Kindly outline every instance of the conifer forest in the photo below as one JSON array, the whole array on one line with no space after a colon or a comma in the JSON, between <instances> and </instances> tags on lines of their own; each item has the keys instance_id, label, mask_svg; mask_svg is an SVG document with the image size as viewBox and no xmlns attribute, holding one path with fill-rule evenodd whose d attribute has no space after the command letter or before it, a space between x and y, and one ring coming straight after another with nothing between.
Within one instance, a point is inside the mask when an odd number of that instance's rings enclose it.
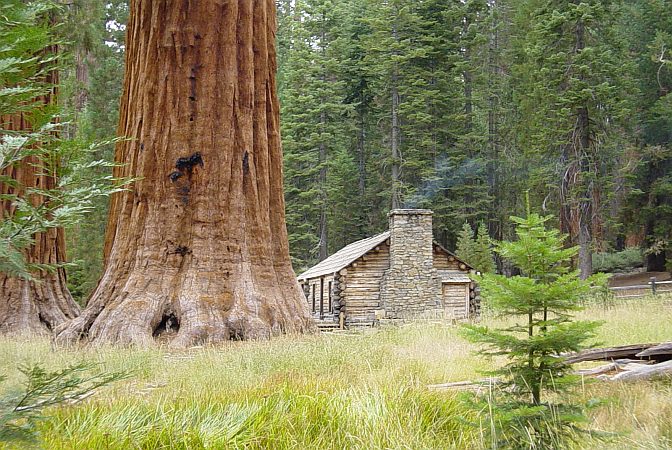
<instances>
[{"instance_id":1,"label":"conifer forest","mask_svg":"<svg viewBox=\"0 0 672 450\"><path fill-rule=\"evenodd\" d=\"M672 229L672 181L671 177L672 101L668 94L672 85L672 8L668 1L444 1L294 0L277 2L277 85L280 99L286 217L292 261L297 274L353 241L385 229L387 211L397 206L433 209L436 239L453 250L465 221L475 229L484 223L492 240L514 236L509 216L522 213L524 193L529 190L533 206L554 217L557 225L580 248L581 270L588 275L600 255L641 248L648 271L664 271L669 258ZM60 101L69 113L68 135L88 142L115 138L124 67L124 39L129 5L124 1L74 0L62 9L58 31L68 55L60 72ZM69 258L82 264L70 270L69 285L76 298L87 297L100 275L107 200L101 199L87 220L67 235ZM100 148L94 158L113 160L110 145Z\"/></svg>"},{"instance_id":2,"label":"conifer forest","mask_svg":"<svg viewBox=\"0 0 672 450\"><path fill-rule=\"evenodd\" d=\"M492 449L672 449L672 0L0 0L0 448Z\"/></svg>"}]
</instances>

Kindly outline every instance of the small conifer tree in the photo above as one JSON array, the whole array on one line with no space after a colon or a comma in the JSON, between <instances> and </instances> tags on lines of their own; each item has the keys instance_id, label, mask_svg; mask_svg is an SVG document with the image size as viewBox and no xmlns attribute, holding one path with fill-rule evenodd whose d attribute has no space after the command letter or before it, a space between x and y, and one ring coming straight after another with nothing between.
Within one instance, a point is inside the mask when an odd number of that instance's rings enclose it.
<instances>
[{"instance_id":1,"label":"small conifer tree","mask_svg":"<svg viewBox=\"0 0 672 450\"><path fill-rule=\"evenodd\" d=\"M456 255L463 261L471 265L474 258L474 249L475 245L473 229L466 221L458 234L458 238L456 248Z\"/></svg>"},{"instance_id":2,"label":"small conifer tree","mask_svg":"<svg viewBox=\"0 0 672 450\"><path fill-rule=\"evenodd\" d=\"M487 228L483 222L479 227L476 238L474 238L474 233L472 228L466 221L458 236L456 252L457 257L471 265L477 271L483 273L495 273L495 267L490 239L488 233Z\"/></svg>"},{"instance_id":3,"label":"small conifer tree","mask_svg":"<svg viewBox=\"0 0 672 450\"><path fill-rule=\"evenodd\" d=\"M473 245L473 261L469 263L478 271L482 273L495 273L495 265L492 252L491 243L485 223L481 222L478 229L476 238Z\"/></svg>"},{"instance_id":4,"label":"small conifer tree","mask_svg":"<svg viewBox=\"0 0 672 450\"><path fill-rule=\"evenodd\" d=\"M570 271L570 260L578 251L577 247L563 248L565 237L558 230L546 228L546 222L551 218L529 213L526 218L511 217L516 224L517 241L500 243L495 247L498 253L521 270L521 275L509 278L502 275L484 274L478 278L484 299L499 316L513 319L514 323L493 329L484 326L466 325L466 338L484 346L481 354L491 356L506 356L508 363L491 373L499 377L498 388L489 399L477 401L489 417L492 445L497 448L564 448L568 441L576 437L580 422L585 419L581 405L561 401L565 392L577 381L569 372L570 368L561 354L581 350L592 336L599 323L573 320L572 313L580 309L578 300L589 292L592 280L581 280L576 272Z\"/></svg>"}]
</instances>

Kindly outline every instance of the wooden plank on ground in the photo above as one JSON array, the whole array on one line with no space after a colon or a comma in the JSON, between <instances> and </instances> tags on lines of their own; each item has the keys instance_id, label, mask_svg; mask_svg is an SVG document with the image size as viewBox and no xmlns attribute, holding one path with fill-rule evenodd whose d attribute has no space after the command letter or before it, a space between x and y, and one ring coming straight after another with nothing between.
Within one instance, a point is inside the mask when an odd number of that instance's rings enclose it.
<instances>
[{"instance_id":1,"label":"wooden plank on ground","mask_svg":"<svg viewBox=\"0 0 672 450\"><path fill-rule=\"evenodd\" d=\"M571 364L586 361L612 360L628 358L633 359L638 358L637 354L649 348L661 345L658 343L651 343L647 344L640 344L628 345L606 348L591 349L580 352L576 354L570 355L566 358L566 362Z\"/></svg>"},{"instance_id":2,"label":"wooden plank on ground","mask_svg":"<svg viewBox=\"0 0 672 450\"><path fill-rule=\"evenodd\" d=\"M637 357L642 358L654 356L659 356L663 355L668 356L672 359L672 342L668 342L650 347L636 354Z\"/></svg>"}]
</instances>

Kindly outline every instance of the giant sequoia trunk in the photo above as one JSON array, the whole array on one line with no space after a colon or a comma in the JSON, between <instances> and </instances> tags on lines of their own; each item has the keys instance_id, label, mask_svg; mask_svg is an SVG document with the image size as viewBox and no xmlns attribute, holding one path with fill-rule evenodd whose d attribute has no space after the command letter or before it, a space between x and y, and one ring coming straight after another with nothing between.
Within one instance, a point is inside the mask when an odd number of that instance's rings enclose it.
<instances>
[{"instance_id":1,"label":"giant sequoia trunk","mask_svg":"<svg viewBox=\"0 0 672 450\"><path fill-rule=\"evenodd\" d=\"M278 99L275 84L275 12L273 0L241 0L190 2L174 0L132 0L127 35L126 72L118 133L133 139L117 144L116 161L126 164L115 175L140 177L130 191L113 196L106 237L104 274L81 316L57 332L57 341L72 342L84 337L95 342L146 344L161 335L177 347L235 339L264 338L284 332L299 332L312 329L307 306L291 267L284 217Z\"/></svg>"},{"instance_id":2,"label":"giant sequoia trunk","mask_svg":"<svg viewBox=\"0 0 672 450\"><path fill-rule=\"evenodd\" d=\"M79 309L67 288L65 270L61 267L52 272L41 271L33 274L34 280L29 280L13 277L0 273L0 334L50 334L53 328L78 315ZM23 253L27 263L54 265L65 262L65 242L63 228L53 229L34 235L34 244ZM39 162L34 156L22 161L20 167L8 169L6 173L25 186L39 186L50 188L55 187L55 178L38 173ZM0 201L1 216L11 212L10 201ZM4 194L14 194L13 188L3 184L0 190ZM40 198L32 198L36 202L41 202Z\"/></svg>"},{"instance_id":3,"label":"giant sequoia trunk","mask_svg":"<svg viewBox=\"0 0 672 450\"><path fill-rule=\"evenodd\" d=\"M34 280L14 278L0 272L0 334L49 334L53 328L78 315L79 308L72 298L66 286L66 277L64 268L59 268L53 272L38 272L33 274ZM19 165L5 169L4 174L16 180L16 185L0 184L0 193L4 195L23 195L26 188L37 187L45 189L53 189L56 185L56 178L42 170L38 157L32 156L21 161ZM61 228L53 229L34 235L34 244L23 253L28 264L39 264L56 265L66 261L64 232ZM31 131L31 124L24 113L0 117L0 128L9 131ZM0 219L13 215L13 207L11 201L3 199L0 203ZM34 100L38 104L50 105L55 95L46 95ZM48 73L46 83L55 85L57 81L57 72ZM36 207L45 200L34 194L30 199Z\"/></svg>"}]
</instances>

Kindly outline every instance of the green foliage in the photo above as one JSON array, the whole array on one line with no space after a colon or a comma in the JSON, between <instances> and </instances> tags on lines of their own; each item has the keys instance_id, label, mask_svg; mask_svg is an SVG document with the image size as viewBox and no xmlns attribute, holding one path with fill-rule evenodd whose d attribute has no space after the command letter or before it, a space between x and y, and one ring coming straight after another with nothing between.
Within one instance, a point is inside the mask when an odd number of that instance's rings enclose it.
<instances>
[{"instance_id":1,"label":"green foliage","mask_svg":"<svg viewBox=\"0 0 672 450\"><path fill-rule=\"evenodd\" d=\"M635 100L638 108L637 163L632 174L632 189L626 199L626 206L621 214L626 231L634 233L644 231L645 239L643 243L648 270L663 270L672 260L672 194L672 58L671 54L672 44L672 16L669 2L663 0L631 2L628 6L630 20L622 26L635 56L638 90Z\"/></svg>"},{"instance_id":2,"label":"green foliage","mask_svg":"<svg viewBox=\"0 0 672 450\"><path fill-rule=\"evenodd\" d=\"M514 235L508 216L524 212L516 193L530 189L575 240L579 204L595 210L580 219L596 232L583 241L584 249L616 247L627 236L645 231L649 253L669 253L669 155L665 152L670 136L669 4L664 0L628 2L606 0L545 2L514 0L449 2L433 0L411 1L344 0L340 2L308 1L298 2L280 1L279 77L285 150L288 217L292 253L301 268L316 261L321 239L318 227L326 204L330 253L353 240L384 230L393 190L392 167L399 167L399 178L394 187L400 194L403 206L433 208L435 237L450 249L455 247L461 224L487 222L492 238L503 239ZM577 130L577 113L587 111L589 127ZM319 146L327 137L327 157L320 161ZM396 105L398 134L392 132L392 109ZM399 157L392 158L393 136L398 144ZM652 147L638 151L642 141ZM322 110L328 120L319 123ZM326 182L320 178L326 166Z\"/></svg>"},{"instance_id":3,"label":"green foliage","mask_svg":"<svg viewBox=\"0 0 672 450\"><path fill-rule=\"evenodd\" d=\"M473 230L469 224L465 222L458 236L456 251L456 255L461 259L469 264L477 271L483 273L495 273L495 265L487 228L483 222L479 225L476 238L473 237Z\"/></svg>"},{"instance_id":4,"label":"green foliage","mask_svg":"<svg viewBox=\"0 0 672 450\"><path fill-rule=\"evenodd\" d=\"M294 265L299 270L317 262L325 251L334 251L347 244L352 236L346 226L349 222L340 215L333 221L333 214L356 204L356 168L346 148L347 118L351 108L343 102L344 83L339 75L343 68L337 56L342 53L340 31L342 16L341 7L331 0L309 0L287 5L283 13L295 19L285 22L286 32L292 37L283 66L281 100L283 117L282 128L285 159L285 195L287 206L287 224ZM332 242L332 227L339 231Z\"/></svg>"},{"instance_id":5,"label":"green foliage","mask_svg":"<svg viewBox=\"0 0 672 450\"><path fill-rule=\"evenodd\" d=\"M24 442L34 440L37 434L36 427L38 421L43 418L42 411L47 408L58 405L71 404L81 401L95 393L99 388L129 377L131 373L122 371L116 372L103 372L99 371L92 373L97 365L90 363L77 363L60 370L49 371L38 364L20 367L20 372L25 376L25 381L21 389L6 390L0 397L0 442ZM0 376L0 382L5 380Z\"/></svg>"},{"instance_id":6,"label":"green foliage","mask_svg":"<svg viewBox=\"0 0 672 450\"><path fill-rule=\"evenodd\" d=\"M100 142L92 144L61 138L65 123L59 123L58 108L46 102L44 97L55 89L50 76L56 68L56 55L47 50L55 47L56 39L50 26L52 6L44 2L11 2L3 6L5 15L0 15L0 64L0 79L7 88L0 91L0 114L17 117L19 113L28 126L18 130L3 130L0 139L0 182L13 188L2 193L0 199L12 206L3 211L0 226L0 271L13 276L32 278L32 272L37 269L48 270L52 268L27 264L22 252L31 245L35 234L49 229L72 226L93 210L97 199L121 190L125 180L115 180L109 173L113 164L89 157L102 147L112 142ZM45 185L20 185L19 181L7 174L9 169L23 164L31 164L35 173L54 181ZM32 158L30 163L25 158Z\"/></svg>"},{"instance_id":7,"label":"green foliage","mask_svg":"<svg viewBox=\"0 0 672 450\"><path fill-rule=\"evenodd\" d=\"M496 248L497 252L521 271L521 275L509 278L501 275L487 274L478 277L484 300L499 317L513 317L516 324L494 329L484 326L470 325L465 327L465 336L472 341L484 345L483 356L505 356L508 361L504 366L490 373L501 377L501 387L490 404L481 402L485 408L492 407L487 414L494 426L492 440L499 448L564 448L567 442L574 439L585 417L579 405L572 402L570 397L560 397L577 382L569 372L572 367L564 362L563 353L580 351L594 335L598 322L574 321L571 314L581 309L579 301L589 293L592 284L605 281L600 277L587 281L580 280L577 272L569 270L569 262L577 252L578 248L564 248L565 237L558 230L545 228L550 217L529 213L526 218L511 217L516 226L517 241L499 243Z\"/></svg>"},{"instance_id":8,"label":"green foliage","mask_svg":"<svg viewBox=\"0 0 672 450\"><path fill-rule=\"evenodd\" d=\"M593 255L593 268L595 273L604 272L602 273L623 272L628 272L643 265L643 255L641 249L637 248L629 248L620 252L604 253L597 253Z\"/></svg>"},{"instance_id":9,"label":"green foliage","mask_svg":"<svg viewBox=\"0 0 672 450\"><path fill-rule=\"evenodd\" d=\"M52 47L56 42L49 19L56 9L52 2L38 1L28 3L17 0L6 0L0 7L0 116L25 112L38 117L39 113L34 104L34 98L51 93L52 86L47 80L48 73L56 68L56 60ZM35 128L46 121L33 119L38 123ZM3 128L3 135L9 132Z\"/></svg>"},{"instance_id":10,"label":"green foliage","mask_svg":"<svg viewBox=\"0 0 672 450\"><path fill-rule=\"evenodd\" d=\"M490 238L485 223L481 222L478 228L474 247L473 266L476 270L482 273L495 273L495 265L492 251Z\"/></svg>"},{"instance_id":11,"label":"green foliage","mask_svg":"<svg viewBox=\"0 0 672 450\"><path fill-rule=\"evenodd\" d=\"M459 234L458 235L456 249L456 256L471 265L474 258L475 243L473 230L470 224L465 222Z\"/></svg>"},{"instance_id":12,"label":"green foliage","mask_svg":"<svg viewBox=\"0 0 672 450\"><path fill-rule=\"evenodd\" d=\"M126 1L76 0L69 5L64 16L64 33L68 39L68 49L77 56L62 74L66 88L62 96L66 109L74 118L69 128L82 142L108 140L110 136L115 136L118 122L119 104L124 74L124 28L128 15L128 5ZM87 219L67 229L66 236L68 255L74 263L68 267L68 287L74 299L83 304L96 285L102 273L104 238L108 212L108 197L95 199L93 211L87 214ZM87 156L91 160L114 161L114 145L103 145ZM105 175L109 170L102 168L93 172L98 175ZM77 79L80 73L88 74L84 80Z\"/></svg>"}]
</instances>

